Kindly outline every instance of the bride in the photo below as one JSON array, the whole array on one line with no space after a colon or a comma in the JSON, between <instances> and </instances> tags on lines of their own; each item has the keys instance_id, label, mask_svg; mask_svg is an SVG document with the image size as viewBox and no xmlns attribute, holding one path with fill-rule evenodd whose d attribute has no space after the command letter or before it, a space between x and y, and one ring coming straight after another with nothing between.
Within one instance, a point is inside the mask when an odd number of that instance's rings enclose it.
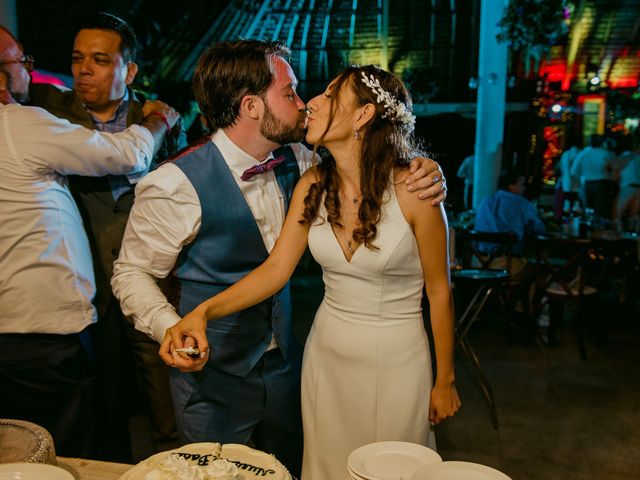
<instances>
[{"instance_id":1,"label":"bride","mask_svg":"<svg viewBox=\"0 0 640 480\"><path fill-rule=\"evenodd\" d=\"M408 173L408 162L417 155L411 139L414 123L409 96L402 82L392 74L373 66L350 66L334 79L322 94L309 101L307 142L327 149L330 155L303 175L295 190L283 229L269 259L235 285L202 303L167 332L159 353L168 364L174 364L175 349L193 345L194 338L202 352L207 352L206 322L246 308L268 298L285 285L308 244L315 259L322 266L325 294L305 346L302 375L302 406L304 435L303 480L341 480L345 478L348 453L369 442L396 440L431 445L429 424L436 424L456 413L460 405L453 368L454 326L450 284L446 217L442 206L427 205L401 187ZM433 382L428 340L423 323L421 305L423 285L429 300L437 369ZM205 358L193 360L194 364L207 362Z\"/></svg>"}]
</instances>

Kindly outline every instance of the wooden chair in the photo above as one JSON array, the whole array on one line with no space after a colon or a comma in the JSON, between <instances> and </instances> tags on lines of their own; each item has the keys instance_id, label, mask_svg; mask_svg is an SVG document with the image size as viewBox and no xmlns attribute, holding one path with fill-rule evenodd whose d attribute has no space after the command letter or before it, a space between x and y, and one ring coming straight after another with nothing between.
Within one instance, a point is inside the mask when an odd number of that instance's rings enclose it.
<instances>
[{"instance_id":1,"label":"wooden chair","mask_svg":"<svg viewBox=\"0 0 640 480\"><path fill-rule=\"evenodd\" d=\"M534 297L534 308L537 316L548 303L550 307L550 327L552 336L559 318L562 314L562 308L553 308L570 304L576 310L575 320L579 351L581 359L586 360L585 328L588 309L587 301L593 299L598 293L597 288L589 284L590 267L594 259L591 239L559 236L539 236L536 241L536 256L538 269L536 283L536 291Z\"/></svg>"},{"instance_id":2,"label":"wooden chair","mask_svg":"<svg viewBox=\"0 0 640 480\"><path fill-rule=\"evenodd\" d=\"M460 235L462 268L479 268L485 270L505 270L509 275L509 280L495 290L494 298L498 301L505 316L506 333L508 341L512 343L512 332L516 331L525 336L527 342L533 339L535 331L532 326L533 322L529 313L529 285L533 279L533 275L529 275L530 279L524 274L523 265L526 261L514 255L514 248L517 242L517 237L514 233L506 232L486 232L473 230ZM518 302L522 302L522 312L516 314L516 306Z\"/></svg>"}]
</instances>

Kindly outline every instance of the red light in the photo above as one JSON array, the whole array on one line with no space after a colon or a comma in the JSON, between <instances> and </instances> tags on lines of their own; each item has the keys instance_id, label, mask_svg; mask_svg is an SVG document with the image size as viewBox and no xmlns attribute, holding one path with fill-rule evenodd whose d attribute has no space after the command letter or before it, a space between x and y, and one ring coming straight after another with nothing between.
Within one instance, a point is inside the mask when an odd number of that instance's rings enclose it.
<instances>
[{"instance_id":1,"label":"red light","mask_svg":"<svg viewBox=\"0 0 640 480\"><path fill-rule=\"evenodd\" d=\"M31 79L32 83L41 83L58 85L65 86L64 82L58 78L52 75L46 74L41 73L35 70L31 74Z\"/></svg>"},{"instance_id":2,"label":"red light","mask_svg":"<svg viewBox=\"0 0 640 480\"><path fill-rule=\"evenodd\" d=\"M566 63L563 61L555 61L552 63L544 63L539 70L539 74L542 78L546 75L547 80L550 82L559 82L565 80L566 70Z\"/></svg>"}]
</instances>

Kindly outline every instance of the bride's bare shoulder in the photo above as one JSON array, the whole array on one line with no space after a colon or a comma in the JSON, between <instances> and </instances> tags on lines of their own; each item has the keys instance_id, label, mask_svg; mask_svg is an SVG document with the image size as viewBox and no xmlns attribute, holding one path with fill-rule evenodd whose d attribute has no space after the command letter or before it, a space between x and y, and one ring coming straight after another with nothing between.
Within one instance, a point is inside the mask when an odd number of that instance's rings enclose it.
<instances>
[{"instance_id":1,"label":"bride's bare shoulder","mask_svg":"<svg viewBox=\"0 0 640 480\"><path fill-rule=\"evenodd\" d=\"M393 185L400 207L406 219L412 224L416 221L434 221L442 216L440 205L432 206L430 199L419 199L417 191L409 191L407 188L406 179L410 175L408 165L406 168L400 167L395 167L393 176L394 180Z\"/></svg>"}]
</instances>

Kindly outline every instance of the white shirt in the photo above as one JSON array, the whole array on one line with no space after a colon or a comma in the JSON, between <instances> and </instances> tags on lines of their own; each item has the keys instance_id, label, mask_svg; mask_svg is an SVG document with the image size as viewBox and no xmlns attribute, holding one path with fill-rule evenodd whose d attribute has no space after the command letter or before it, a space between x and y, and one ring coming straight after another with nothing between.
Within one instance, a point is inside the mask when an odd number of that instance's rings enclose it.
<instances>
[{"instance_id":1,"label":"white shirt","mask_svg":"<svg viewBox=\"0 0 640 480\"><path fill-rule=\"evenodd\" d=\"M0 106L0 258L0 333L47 333L64 334L77 333L96 320L96 311L91 301L95 293L95 283L90 249L79 212L69 190L66 175L75 174L87 176L119 175L148 171L154 144L152 134L145 128L134 126L118 134L96 132L53 116L43 109L12 104Z\"/></svg>"},{"instance_id":2,"label":"white shirt","mask_svg":"<svg viewBox=\"0 0 640 480\"><path fill-rule=\"evenodd\" d=\"M565 192L577 192L580 188L580 178L571 174L572 168L576 158L580 152L580 148L573 146L562 154L560 160L561 180L562 190Z\"/></svg>"},{"instance_id":3,"label":"white shirt","mask_svg":"<svg viewBox=\"0 0 640 480\"><path fill-rule=\"evenodd\" d=\"M571 175L580 178L582 183L590 181L611 180L611 170L615 156L612 152L600 147L586 147L576 157L571 169Z\"/></svg>"},{"instance_id":4,"label":"white shirt","mask_svg":"<svg viewBox=\"0 0 640 480\"><path fill-rule=\"evenodd\" d=\"M470 155L464 159L457 172L457 176L464 179L464 183L467 185L473 185L474 181L475 155Z\"/></svg>"},{"instance_id":5,"label":"white shirt","mask_svg":"<svg viewBox=\"0 0 640 480\"><path fill-rule=\"evenodd\" d=\"M130 214L119 255L114 264L114 274L111 282L115 296L119 299L123 313L133 318L136 328L161 342L167 330L181 319L157 285L156 278L164 278L170 273L181 250L196 238L201 225L201 209L198 196L192 185L181 170L175 164L167 163L145 177L136 187L136 198ZM275 244L284 222L285 214L284 198L273 171L257 175L245 182L239 178L246 169L256 164L257 160L238 148L220 128L212 137L213 143L218 147L255 218L266 248L270 252ZM292 148L297 159L301 174L312 165L313 153L301 144L292 144Z\"/></svg>"},{"instance_id":6,"label":"white shirt","mask_svg":"<svg viewBox=\"0 0 640 480\"><path fill-rule=\"evenodd\" d=\"M625 152L621 157L621 161L623 162L623 166L620 172L620 187L626 187L631 185L640 186L640 153L634 152Z\"/></svg>"}]
</instances>

